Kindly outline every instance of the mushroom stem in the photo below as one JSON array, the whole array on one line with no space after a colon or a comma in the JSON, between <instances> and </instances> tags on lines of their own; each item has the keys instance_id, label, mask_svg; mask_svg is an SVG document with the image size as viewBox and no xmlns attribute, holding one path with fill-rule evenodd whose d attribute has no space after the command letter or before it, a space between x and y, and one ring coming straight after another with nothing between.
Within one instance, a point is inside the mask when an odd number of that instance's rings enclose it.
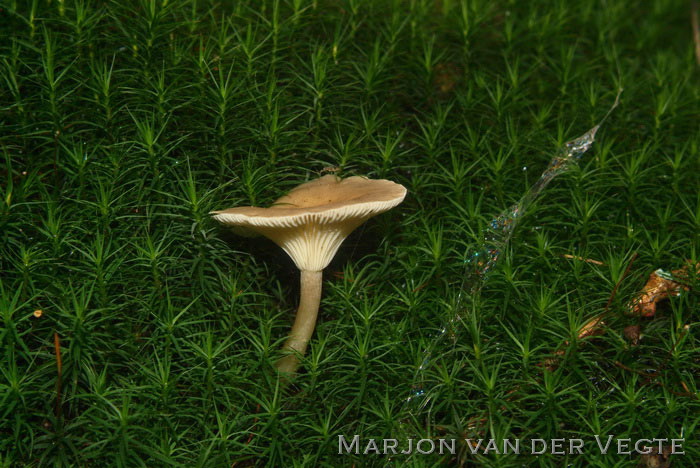
<instances>
[{"instance_id":1,"label":"mushroom stem","mask_svg":"<svg viewBox=\"0 0 700 468\"><path fill-rule=\"evenodd\" d=\"M276 367L281 372L289 374L294 374L299 366L299 357L304 355L309 341L313 333L317 318L320 303L322 286L322 271L313 271L301 270L301 276L300 301L295 320L290 334L282 349L287 354L277 362Z\"/></svg>"}]
</instances>

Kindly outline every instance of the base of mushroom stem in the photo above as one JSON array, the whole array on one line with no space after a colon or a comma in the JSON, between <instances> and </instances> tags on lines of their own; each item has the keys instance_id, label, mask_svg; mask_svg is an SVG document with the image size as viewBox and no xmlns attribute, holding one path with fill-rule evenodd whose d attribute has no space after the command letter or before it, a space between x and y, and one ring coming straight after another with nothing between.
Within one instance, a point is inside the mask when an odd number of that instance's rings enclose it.
<instances>
[{"instance_id":1,"label":"base of mushroom stem","mask_svg":"<svg viewBox=\"0 0 700 468\"><path fill-rule=\"evenodd\" d=\"M295 374L300 364L298 357L294 354L288 354L277 361L275 366L279 372L285 376L291 376Z\"/></svg>"},{"instance_id":2,"label":"base of mushroom stem","mask_svg":"<svg viewBox=\"0 0 700 468\"><path fill-rule=\"evenodd\" d=\"M293 326L289 336L282 349L283 352L288 353L277 362L276 367L281 372L294 375L300 364L299 358L304 355L314 330L317 318L320 303L322 286L322 271L301 270L300 283L300 301Z\"/></svg>"}]
</instances>

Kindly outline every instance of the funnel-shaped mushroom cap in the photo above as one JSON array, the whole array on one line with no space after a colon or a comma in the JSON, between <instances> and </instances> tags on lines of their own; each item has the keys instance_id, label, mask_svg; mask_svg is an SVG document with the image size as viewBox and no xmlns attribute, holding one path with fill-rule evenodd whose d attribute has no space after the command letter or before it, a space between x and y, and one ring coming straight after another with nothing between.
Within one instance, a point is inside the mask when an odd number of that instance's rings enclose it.
<instances>
[{"instance_id":1,"label":"funnel-shaped mushroom cap","mask_svg":"<svg viewBox=\"0 0 700 468\"><path fill-rule=\"evenodd\" d=\"M245 228L259 233L271 239L287 252L300 270L321 271L329 264L344 239L356 228L372 216L385 212L402 202L406 194L406 187L387 180L372 180L357 176L341 179L333 175L327 175L320 178L300 185L276 201L270 208L242 207L212 212L214 218L223 224Z\"/></svg>"}]
</instances>

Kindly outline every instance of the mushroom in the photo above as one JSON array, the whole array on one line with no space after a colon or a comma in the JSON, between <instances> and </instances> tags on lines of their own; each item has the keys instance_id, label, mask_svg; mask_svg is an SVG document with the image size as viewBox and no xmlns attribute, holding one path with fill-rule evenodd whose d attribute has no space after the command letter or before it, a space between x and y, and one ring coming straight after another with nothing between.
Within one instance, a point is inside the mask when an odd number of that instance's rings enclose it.
<instances>
[{"instance_id":1,"label":"mushroom","mask_svg":"<svg viewBox=\"0 0 700 468\"><path fill-rule=\"evenodd\" d=\"M371 217L389 210L403 201L407 191L402 185L386 180L374 180L356 176L341 179L333 175L327 175L298 186L279 199L270 208L248 207L239 207L211 213L216 220L237 230L262 234L272 240L290 256L301 273L301 285L300 302L291 332L283 347L286 355L277 362L276 367L282 373L293 374L299 366L299 356L303 356L315 327L320 302L322 286L322 270L328 265L347 236L355 229Z\"/></svg>"}]
</instances>

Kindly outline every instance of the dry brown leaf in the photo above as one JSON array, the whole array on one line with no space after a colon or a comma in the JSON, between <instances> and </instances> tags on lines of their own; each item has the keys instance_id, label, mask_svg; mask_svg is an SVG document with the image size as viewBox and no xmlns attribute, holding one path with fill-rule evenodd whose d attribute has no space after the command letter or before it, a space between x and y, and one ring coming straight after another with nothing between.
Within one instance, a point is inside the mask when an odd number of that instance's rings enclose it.
<instances>
[{"instance_id":1,"label":"dry brown leaf","mask_svg":"<svg viewBox=\"0 0 700 468\"><path fill-rule=\"evenodd\" d=\"M578 336L579 340L583 339L587 337L600 335L605 332L602 328L605 324L604 320L603 322L602 314L591 319L582 326L579 331Z\"/></svg>"},{"instance_id":2,"label":"dry brown leaf","mask_svg":"<svg viewBox=\"0 0 700 468\"><path fill-rule=\"evenodd\" d=\"M599 315L587 321L578 331L577 338L581 340L588 337L597 336L603 334L605 323L603 319L603 315ZM565 351L562 348L553 353L553 357L547 358L540 365L548 371L555 371L559 365L560 358L565 355ZM568 346L570 341L565 341L563 346Z\"/></svg>"},{"instance_id":3,"label":"dry brown leaf","mask_svg":"<svg viewBox=\"0 0 700 468\"><path fill-rule=\"evenodd\" d=\"M680 291L680 285L672 281L664 279L659 276L654 271L650 276L641 294L633 305L632 314L647 317L651 317L655 315L656 310L656 306L658 302L671 296L677 296Z\"/></svg>"},{"instance_id":4,"label":"dry brown leaf","mask_svg":"<svg viewBox=\"0 0 700 468\"><path fill-rule=\"evenodd\" d=\"M680 295L681 289L685 290L689 290L688 286L672 280L664 278L658 274L659 270L657 270L650 275L648 280L640 295L632 302L630 313L635 316L650 317L655 316L657 303L667 298ZM684 267L671 272L671 276L680 280L685 280L689 278L688 265ZM696 269L700 265L696 265Z\"/></svg>"}]
</instances>

